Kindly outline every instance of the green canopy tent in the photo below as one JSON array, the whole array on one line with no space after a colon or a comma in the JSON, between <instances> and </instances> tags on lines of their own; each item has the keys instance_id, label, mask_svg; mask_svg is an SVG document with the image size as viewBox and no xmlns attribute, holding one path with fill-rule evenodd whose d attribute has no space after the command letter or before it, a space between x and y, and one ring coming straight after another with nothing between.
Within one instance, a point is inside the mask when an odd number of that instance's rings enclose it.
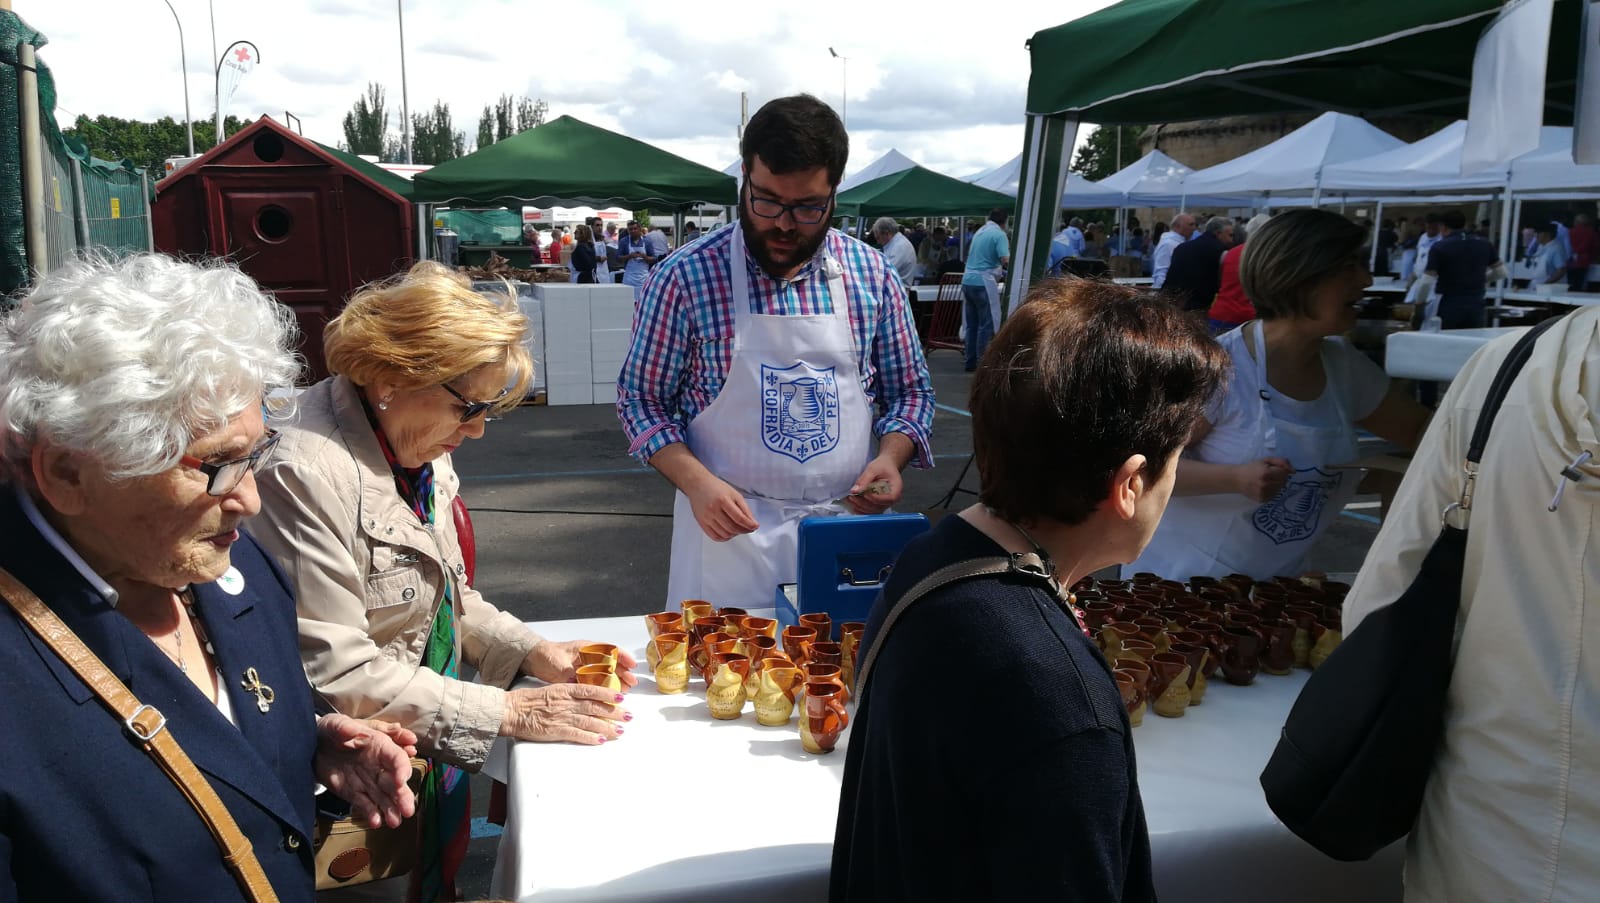
<instances>
[{"instance_id":1,"label":"green canopy tent","mask_svg":"<svg viewBox=\"0 0 1600 903\"><path fill-rule=\"evenodd\" d=\"M731 176L622 135L564 116L418 174L413 182L413 199L418 202L464 206L605 206L687 208L701 203L731 206L737 203L737 183Z\"/></svg>"},{"instance_id":2,"label":"green canopy tent","mask_svg":"<svg viewBox=\"0 0 1600 903\"><path fill-rule=\"evenodd\" d=\"M409 201L413 200L413 186L411 181L348 152L316 142L312 142L323 151L375 182L380 186Z\"/></svg>"},{"instance_id":3,"label":"green canopy tent","mask_svg":"<svg viewBox=\"0 0 1600 903\"><path fill-rule=\"evenodd\" d=\"M1010 196L938 173L921 166L914 166L858 185L839 194L836 201L836 213L866 219L879 216L905 217L912 216L981 216L998 207L1010 210L1016 201Z\"/></svg>"},{"instance_id":4,"label":"green canopy tent","mask_svg":"<svg viewBox=\"0 0 1600 903\"><path fill-rule=\"evenodd\" d=\"M1503 7L1501 0L1341 0L1125 0L1119 4L1034 35L1028 44L1031 55L1016 258L1026 263L1009 282L1007 302L1023 297L1032 278L1044 270L1072 146L1080 123L1142 124L1250 114L1332 110L1360 116L1413 115L1465 118L1468 109L1473 61L1479 38ZM1584 0L1555 0L1546 78L1545 123L1571 123Z\"/></svg>"}]
</instances>

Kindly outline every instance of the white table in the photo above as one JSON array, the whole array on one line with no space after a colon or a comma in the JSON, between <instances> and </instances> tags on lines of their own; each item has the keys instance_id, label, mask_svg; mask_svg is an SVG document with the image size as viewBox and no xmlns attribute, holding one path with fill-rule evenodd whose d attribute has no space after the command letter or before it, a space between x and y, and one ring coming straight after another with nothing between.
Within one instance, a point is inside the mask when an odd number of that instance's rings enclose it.
<instances>
[{"instance_id":1,"label":"white table","mask_svg":"<svg viewBox=\"0 0 1600 903\"><path fill-rule=\"evenodd\" d=\"M1113 284L1129 286L1149 286L1153 284L1153 277L1144 276L1138 277L1113 277Z\"/></svg>"},{"instance_id":2,"label":"white table","mask_svg":"<svg viewBox=\"0 0 1600 903\"><path fill-rule=\"evenodd\" d=\"M838 795L849 734L825 757L803 752L793 719L787 728L760 727L749 710L737 722L714 722L706 711L702 683L694 679L686 695L659 696L646 672L625 704L635 716L622 740L597 747L520 743L498 745L485 771L509 785L507 814L490 895L520 901L750 901L783 903L825 900ZM1261 676L1251 687L1236 688L1215 679L1203 703L1178 720L1148 714L1135 733L1140 783L1151 837L1158 894L1165 903L1275 903L1289 898L1304 903L1399 901L1402 851L1398 844L1366 863L1344 864L1327 859L1289 833L1268 811L1257 780L1306 672L1286 677ZM642 617L543 622L533 626L545 637L613 642L628 648L642 661L646 633Z\"/></svg>"},{"instance_id":3,"label":"white table","mask_svg":"<svg viewBox=\"0 0 1600 903\"><path fill-rule=\"evenodd\" d=\"M1509 326L1450 330L1434 332L1410 331L1393 333L1388 336L1385 354L1386 370L1390 376L1414 379L1441 381L1453 380L1470 357L1483 345L1495 338L1529 328L1522 326Z\"/></svg>"}]
</instances>

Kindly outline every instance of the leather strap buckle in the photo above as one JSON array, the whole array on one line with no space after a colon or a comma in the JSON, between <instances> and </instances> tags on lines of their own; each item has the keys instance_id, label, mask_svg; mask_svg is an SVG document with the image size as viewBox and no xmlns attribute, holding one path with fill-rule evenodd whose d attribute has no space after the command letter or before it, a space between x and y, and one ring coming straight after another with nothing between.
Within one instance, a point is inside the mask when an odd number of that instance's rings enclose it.
<instances>
[{"instance_id":1,"label":"leather strap buckle","mask_svg":"<svg viewBox=\"0 0 1600 903\"><path fill-rule=\"evenodd\" d=\"M142 742L149 743L166 727L167 719L159 710L149 704L140 704L123 722L129 733ZM154 713L158 721L151 727L147 728L138 720L147 712Z\"/></svg>"}]
</instances>

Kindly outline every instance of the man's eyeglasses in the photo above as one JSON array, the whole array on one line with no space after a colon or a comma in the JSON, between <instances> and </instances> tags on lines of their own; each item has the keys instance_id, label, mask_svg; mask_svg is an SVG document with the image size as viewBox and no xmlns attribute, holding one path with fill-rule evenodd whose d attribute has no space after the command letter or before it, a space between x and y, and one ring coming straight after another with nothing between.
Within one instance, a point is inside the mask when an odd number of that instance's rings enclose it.
<instances>
[{"instance_id":1,"label":"man's eyeglasses","mask_svg":"<svg viewBox=\"0 0 1600 903\"><path fill-rule=\"evenodd\" d=\"M797 224L812 225L822 222L828 217L835 194L831 192L825 205L821 206L802 204L786 204L771 199L755 196L747 184L748 209L755 215L767 219L779 219L785 212L789 213Z\"/></svg>"},{"instance_id":2,"label":"man's eyeglasses","mask_svg":"<svg viewBox=\"0 0 1600 903\"><path fill-rule=\"evenodd\" d=\"M268 459L279 441L280 435L277 431L269 429L261 441L244 457L217 463L211 463L187 454L179 458L180 464L200 471L208 477L207 494L215 497L228 495L238 487L247 473L254 472Z\"/></svg>"},{"instance_id":3,"label":"man's eyeglasses","mask_svg":"<svg viewBox=\"0 0 1600 903\"><path fill-rule=\"evenodd\" d=\"M444 389L464 406L460 415L460 422L465 423L483 415L505 398L510 389L503 389L495 399L488 401L470 401L447 384L442 384ZM485 422L492 422L499 419L498 417L487 417Z\"/></svg>"}]
</instances>

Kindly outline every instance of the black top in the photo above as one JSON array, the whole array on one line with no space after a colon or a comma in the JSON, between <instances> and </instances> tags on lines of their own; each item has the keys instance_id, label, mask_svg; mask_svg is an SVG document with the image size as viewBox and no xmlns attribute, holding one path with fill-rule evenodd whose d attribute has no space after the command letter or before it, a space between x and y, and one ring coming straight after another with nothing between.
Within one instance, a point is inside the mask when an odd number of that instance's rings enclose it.
<instances>
[{"instance_id":1,"label":"black top","mask_svg":"<svg viewBox=\"0 0 1600 903\"><path fill-rule=\"evenodd\" d=\"M965 580L930 594L912 605L888 635L850 728L830 880L831 901L963 900L1154 901L1149 842L1137 783L1132 738L1118 690L1100 653L1043 586L1010 576ZM869 649L893 601L928 573L959 560L1006 554L997 544L959 517L950 516L906 547L872 611L862 642Z\"/></svg>"},{"instance_id":2,"label":"black top","mask_svg":"<svg viewBox=\"0 0 1600 903\"><path fill-rule=\"evenodd\" d=\"M1498 254L1493 244L1485 239L1460 233L1454 233L1430 246L1427 269L1437 274L1437 290L1441 296L1484 295L1486 290L1487 271L1498 259Z\"/></svg>"},{"instance_id":3,"label":"black top","mask_svg":"<svg viewBox=\"0 0 1600 903\"><path fill-rule=\"evenodd\" d=\"M593 283L595 279L595 271L597 263L597 255L592 242L576 242L570 260L571 266L577 274L577 282L582 283Z\"/></svg>"},{"instance_id":4,"label":"black top","mask_svg":"<svg viewBox=\"0 0 1600 903\"><path fill-rule=\"evenodd\" d=\"M1207 233L1177 246L1173 251L1163 288L1184 310L1208 310L1220 288L1221 272L1221 259L1227 248L1214 233Z\"/></svg>"}]
</instances>

